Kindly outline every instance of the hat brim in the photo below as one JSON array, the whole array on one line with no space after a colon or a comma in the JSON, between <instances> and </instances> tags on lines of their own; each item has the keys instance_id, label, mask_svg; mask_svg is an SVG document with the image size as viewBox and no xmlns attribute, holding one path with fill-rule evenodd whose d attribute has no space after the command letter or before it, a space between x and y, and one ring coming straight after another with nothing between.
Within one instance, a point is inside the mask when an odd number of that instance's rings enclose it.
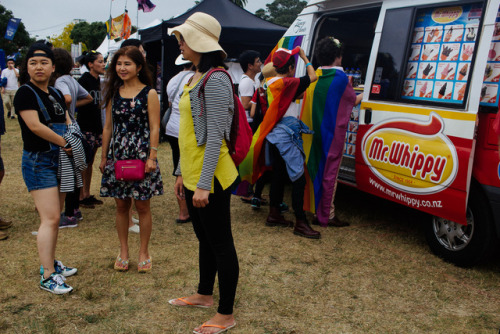
<instances>
[{"instance_id":1,"label":"hat brim","mask_svg":"<svg viewBox=\"0 0 500 334\"><path fill-rule=\"evenodd\" d=\"M182 57L184 56L181 54L176 58L175 63L175 65L183 65L193 63L189 60Z\"/></svg>"},{"instance_id":2,"label":"hat brim","mask_svg":"<svg viewBox=\"0 0 500 334\"><path fill-rule=\"evenodd\" d=\"M207 53L216 51L220 51L222 59L226 59L227 54L216 40L211 38L208 38L193 27L185 23L181 25L173 28L168 28L168 35L174 34L179 42L181 34L188 47L196 52L201 53Z\"/></svg>"}]
</instances>

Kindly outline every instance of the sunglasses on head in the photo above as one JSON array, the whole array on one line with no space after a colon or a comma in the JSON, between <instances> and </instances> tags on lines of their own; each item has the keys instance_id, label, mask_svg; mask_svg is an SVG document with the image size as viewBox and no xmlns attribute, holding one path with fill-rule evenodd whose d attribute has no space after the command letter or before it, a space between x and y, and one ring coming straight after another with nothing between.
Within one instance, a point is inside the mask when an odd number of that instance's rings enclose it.
<instances>
[{"instance_id":1,"label":"sunglasses on head","mask_svg":"<svg viewBox=\"0 0 500 334\"><path fill-rule=\"evenodd\" d=\"M65 112L65 111L59 103L53 96L49 95L48 97L51 102L52 102L54 109L55 115L57 115L59 116L64 114Z\"/></svg>"}]
</instances>

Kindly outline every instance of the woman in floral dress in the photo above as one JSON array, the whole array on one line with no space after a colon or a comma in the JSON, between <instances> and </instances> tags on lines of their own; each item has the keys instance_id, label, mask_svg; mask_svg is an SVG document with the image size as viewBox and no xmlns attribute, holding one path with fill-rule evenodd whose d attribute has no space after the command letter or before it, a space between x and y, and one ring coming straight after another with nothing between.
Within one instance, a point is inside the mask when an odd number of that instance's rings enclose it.
<instances>
[{"instance_id":1,"label":"woman in floral dress","mask_svg":"<svg viewBox=\"0 0 500 334\"><path fill-rule=\"evenodd\" d=\"M108 78L105 91L104 103L106 107L106 120L103 130L102 160L99 168L103 174L100 193L100 197L114 197L116 202L116 226L120 243L120 253L117 258L114 266L115 270L123 271L128 270L129 257L128 248L128 214L131 204L131 198L135 200L140 222L140 246L138 266L138 272L146 272L151 270L152 264L148 249L148 245L152 228L152 220L150 206L150 200L152 196L163 194L163 185L157 159L157 151L159 139L160 117L160 109L158 95L152 87L152 78L142 54L136 47L126 47L116 51L107 74ZM125 181L117 180L115 176L114 164L115 160L128 160L139 159L145 162L145 179L138 181Z\"/></svg>"}]
</instances>

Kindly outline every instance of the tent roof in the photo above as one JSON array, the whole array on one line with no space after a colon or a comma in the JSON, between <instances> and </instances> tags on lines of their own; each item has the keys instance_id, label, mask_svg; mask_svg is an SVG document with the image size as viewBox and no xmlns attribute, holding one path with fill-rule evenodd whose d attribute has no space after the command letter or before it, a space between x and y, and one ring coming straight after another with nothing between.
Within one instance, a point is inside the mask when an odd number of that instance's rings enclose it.
<instances>
[{"instance_id":1,"label":"tent roof","mask_svg":"<svg viewBox=\"0 0 500 334\"><path fill-rule=\"evenodd\" d=\"M287 28L275 24L262 19L258 17L228 0L204 0L183 14L179 16L164 22L159 26L143 29L139 31L141 39L144 43L162 39L168 37L167 32L167 28L177 26L185 22L185 20L195 12L203 12L211 15L218 20L222 27L221 42L224 38L224 30L230 29L247 30L255 30L258 34L268 32L280 35L284 34ZM266 38L261 35L260 38Z\"/></svg>"}]
</instances>

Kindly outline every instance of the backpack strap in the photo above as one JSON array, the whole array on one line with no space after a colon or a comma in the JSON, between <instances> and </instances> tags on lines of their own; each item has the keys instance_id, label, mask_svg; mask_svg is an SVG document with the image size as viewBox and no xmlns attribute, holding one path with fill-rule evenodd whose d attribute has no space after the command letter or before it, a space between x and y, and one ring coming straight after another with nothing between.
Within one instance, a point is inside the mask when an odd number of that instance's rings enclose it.
<instances>
[{"instance_id":1,"label":"backpack strap","mask_svg":"<svg viewBox=\"0 0 500 334\"><path fill-rule=\"evenodd\" d=\"M47 123L51 123L51 119L48 113L46 108L43 103L40 97L37 93L30 85L26 84L22 85L25 86L32 90L32 91L35 95L40 109L42 112ZM50 88L52 87L49 87L49 91L50 93ZM57 93L58 95L60 94L58 93Z\"/></svg>"}]
</instances>

